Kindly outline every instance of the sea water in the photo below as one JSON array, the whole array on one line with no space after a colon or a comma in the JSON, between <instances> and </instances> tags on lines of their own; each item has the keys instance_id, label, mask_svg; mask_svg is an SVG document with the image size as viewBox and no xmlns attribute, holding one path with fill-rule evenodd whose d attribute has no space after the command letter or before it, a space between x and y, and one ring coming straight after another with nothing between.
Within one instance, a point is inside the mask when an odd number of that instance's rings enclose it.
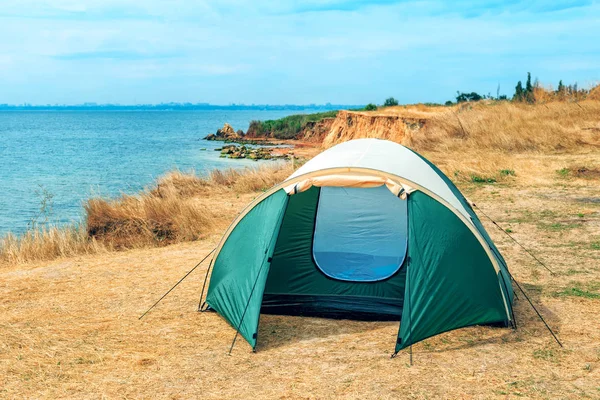
<instances>
[{"instance_id":1,"label":"sea water","mask_svg":"<svg viewBox=\"0 0 600 400\"><path fill-rule=\"evenodd\" d=\"M215 168L239 168L256 165L256 161L219 158L220 153L213 150L223 143L202 140L208 133L213 133L227 121L236 129L246 130L251 120L274 119L300 112L296 110L200 110L192 111L0 111L0 236L8 232L21 233L31 226L33 220L61 224L80 221L83 215L82 202L92 196L114 197L124 193L135 193L153 182L159 176L172 169L193 170L200 174Z\"/></svg>"}]
</instances>

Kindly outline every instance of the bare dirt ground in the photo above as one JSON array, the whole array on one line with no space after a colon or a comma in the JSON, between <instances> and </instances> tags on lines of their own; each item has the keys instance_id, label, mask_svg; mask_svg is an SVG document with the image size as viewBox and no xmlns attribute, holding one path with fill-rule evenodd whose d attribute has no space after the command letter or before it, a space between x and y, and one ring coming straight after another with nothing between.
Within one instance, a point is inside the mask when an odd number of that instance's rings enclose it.
<instances>
[{"instance_id":1,"label":"bare dirt ground","mask_svg":"<svg viewBox=\"0 0 600 400\"><path fill-rule=\"evenodd\" d=\"M345 398L358 399L369 398L600 398L600 180L593 174L579 173L582 167L599 168L600 152L576 155L519 155L508 161L512 168L498 183L461 182L459 186L467 196L556 272L554 277L481 216L483 222L502 251L513 273L563 342L564 348L558 347L519 291L516 306L517 330L483 327L466 328L433 337L413 347L414 365L410 367L406 350L390 360L398 328L398 323L342 321L265 315L261 319L257 354L242 339L238 341L231 356L226 355L235 332L218 314L195 312L207 263L199 268L141 322L137 318L218 242L218 233L204 240L170 246L60 259L53 262L0 266L0 398ZM450 173L455 158L469 155L425 154ZM241 208L249 201L250 195L231 200L231 206Z\"/></svg>"}]
</instances>

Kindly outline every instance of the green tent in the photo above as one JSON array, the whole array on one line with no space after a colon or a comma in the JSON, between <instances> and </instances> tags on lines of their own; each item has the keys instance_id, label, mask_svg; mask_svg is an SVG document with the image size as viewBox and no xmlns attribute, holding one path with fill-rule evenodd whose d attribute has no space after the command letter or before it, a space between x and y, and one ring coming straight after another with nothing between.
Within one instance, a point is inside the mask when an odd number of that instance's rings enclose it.
<instances>
[{"instance_id":1,"label":"green tent","mask_svg":"<svg viewBox=\"0 0 600 400\"><path fill-rule=\"evenodd\" d=\"M248 206L230 226L217 248L211 264L213 268L205 303L230 323L255 349L260 313L268 313L353 319L396 320L400 323L395 352L436 334L467 326L489 324L508 326L513 322L513 291L506 264L469 204L451 181L434 165L412 150L393 142L375 139L360 139L343 143L327 150L309 161L286 180L265 193Z\"/></svg>"}]
</instances>

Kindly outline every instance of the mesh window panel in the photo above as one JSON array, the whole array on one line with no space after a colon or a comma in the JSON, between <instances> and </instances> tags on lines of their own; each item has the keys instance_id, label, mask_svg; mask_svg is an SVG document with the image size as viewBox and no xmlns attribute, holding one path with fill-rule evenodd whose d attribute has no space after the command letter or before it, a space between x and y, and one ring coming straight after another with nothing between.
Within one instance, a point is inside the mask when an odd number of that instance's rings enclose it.
<instances>
[{"instance_id":1,"label":"mesh window panel","mask_svg":"<svg viewBox=\"0 0 600 400\"><path fill-rule=\"evenodd\" d=\"M372 282L387 279L398 271L404 260L407 250L407 202L398 198L388 190L386 186L373 188L322 187L317 212L313 246L313 255L315 262L324 274L334 279L359 282Z\"/></svg>"}]
</instances>

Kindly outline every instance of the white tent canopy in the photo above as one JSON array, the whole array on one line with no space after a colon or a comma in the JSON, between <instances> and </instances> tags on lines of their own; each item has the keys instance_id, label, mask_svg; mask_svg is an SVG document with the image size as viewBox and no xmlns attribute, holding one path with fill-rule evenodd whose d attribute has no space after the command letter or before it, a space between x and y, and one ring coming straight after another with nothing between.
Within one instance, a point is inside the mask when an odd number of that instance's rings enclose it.
<instances>
[{"instance_id":1,"label":"white tent canopy","mask_svg":"<svg viewBox=\"0 0 600 400\"><path fill-rule=\"evenodd\" d=\"M285 187L288 193L305 190L312 186L334 186L367 187L379 186L385 184L394 194L398 195L400 191L398 185L402 186L408 194L415 189L419 189L441 198L463 215L471 223L470 215L461 202L438 173L424 160L418 155L406 147L391 141L376 139L358 139L342 143L319 154L296 171L285 181L290 181L303 175L306 179L298 183Z\"/></svg>"}]
</instances>

